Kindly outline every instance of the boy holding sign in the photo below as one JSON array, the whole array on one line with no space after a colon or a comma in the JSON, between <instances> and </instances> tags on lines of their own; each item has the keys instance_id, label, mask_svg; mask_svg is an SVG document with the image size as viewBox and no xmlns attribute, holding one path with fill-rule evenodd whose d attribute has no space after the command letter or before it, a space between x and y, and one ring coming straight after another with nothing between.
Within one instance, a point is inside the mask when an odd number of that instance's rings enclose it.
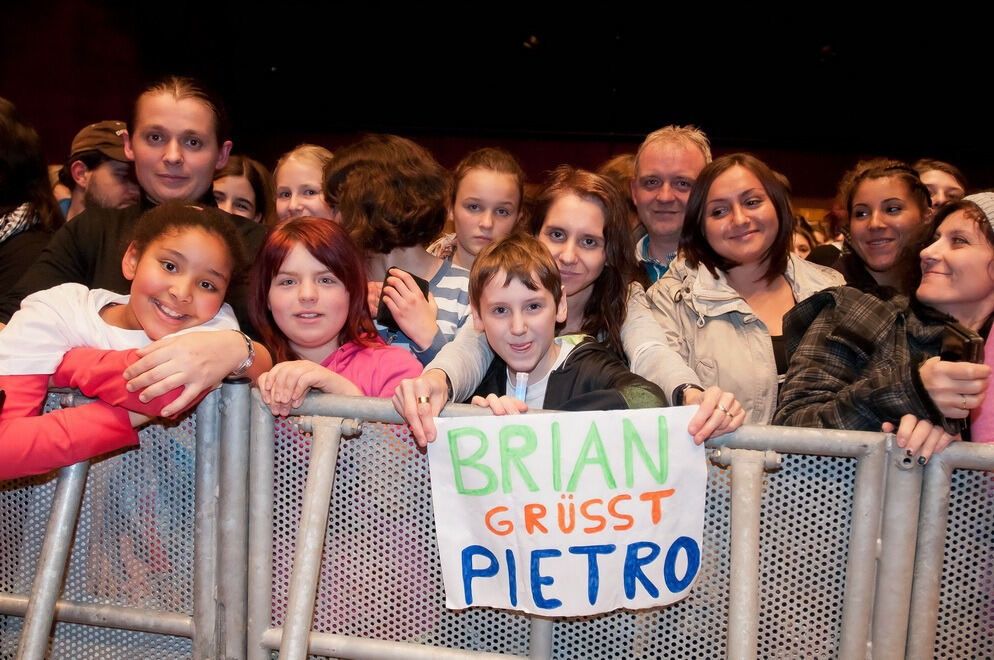
<instances>
[{"instance_id":1,"label":"boy holding sign","mask_svg":"<svg viewBox=\"0 0 994 660\"><path fill-rule=\"evenodd\" d=\"M562 410L599 410L662 407L666 405L663 393L657 385L630 372L624 364L601 344L586 335L556 336L556 324L565 322L567 310L558 268L547 248L535 238L521 233L490 245L476 257L470 277L470 297L474 326L484 333L496 356L472 400L473 404L492 408L496 414L518 411L517 401L524 401L529 407Z\"/></svg>"},{"instance_id":2,"label":"boy holding sign","mask_svg":"<svg viewBox=\"0 0 994 660\"><path fill-rule=\"evenodd\" d=\"M515 419L490 417L438 419L442 440L428 449L438 544L449 608L484 606L563 616L584 616L620 608L638 609L671 603L685 596L699 571L707 473L702 447L686 441L690 410L681 408L632 412L554 414ZM545 246L532 236L518 235L490 245L477 255L470 276L470 301L474 323L496 355L472 402L501 414L519 412L523 400L529 408L592 411L664 407L663 393L656 385L636 375L601 344L584 335L556 336L556 326L568 317L558 266Z\"/></svg>"}]
</instances>

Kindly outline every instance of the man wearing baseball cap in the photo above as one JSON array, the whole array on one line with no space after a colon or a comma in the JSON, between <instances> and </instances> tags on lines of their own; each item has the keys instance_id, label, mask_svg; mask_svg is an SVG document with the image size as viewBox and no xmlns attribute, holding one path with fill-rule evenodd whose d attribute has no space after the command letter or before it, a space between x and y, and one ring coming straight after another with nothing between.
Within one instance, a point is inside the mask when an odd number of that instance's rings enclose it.
<instances>
[{"instance_id":1,"label":"man wearing baseball cap","mask_svg":"<svg viewBox=\"0 0 994 660\"><path fill-rule=\"evenodd\" d=\"M107 120L86 126L74 138L69 157L59 173L59 180L73 192L65 219L69 220L89 206L99 206L107 208L123 208L136 204L139 196L139 189L133 173L132 165L125 156L122 136L127 129L123 121Z\"/></svg>"}]
</instances>

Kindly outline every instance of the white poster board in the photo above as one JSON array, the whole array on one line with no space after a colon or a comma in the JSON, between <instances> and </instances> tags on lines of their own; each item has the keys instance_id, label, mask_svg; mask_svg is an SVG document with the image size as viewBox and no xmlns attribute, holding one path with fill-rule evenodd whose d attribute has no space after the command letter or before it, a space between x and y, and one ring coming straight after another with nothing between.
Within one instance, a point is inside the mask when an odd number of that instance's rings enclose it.
<instances>
[{"instance_id":1,"label":"white poster board","mask_svg":"<svg viewBox=\"0 0 994 660\"><path fill-rule=\"evenodd\" d=\"M707 470L703 446L696 446L685 428L696 407L436 419L439 435L428 451L436 528L448 608L486 606L552 616L582 616L621 608L638 609L668 604L686 596L700 568Z\"/></svg>"}]
</instances>

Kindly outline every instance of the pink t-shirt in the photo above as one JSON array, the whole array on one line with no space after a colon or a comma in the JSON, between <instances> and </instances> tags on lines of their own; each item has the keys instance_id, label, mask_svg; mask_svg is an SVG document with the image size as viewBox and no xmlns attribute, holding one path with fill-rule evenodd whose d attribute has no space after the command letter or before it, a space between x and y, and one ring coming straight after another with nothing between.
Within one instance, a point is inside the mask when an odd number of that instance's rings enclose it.
<instances>
[{"instance_id":1,"label":"pink t-shirt","mask_svg":"<svg viewBox=\"0 0 994 660\"><path fill-rule=\"evenodd\" d=\"M361 390L364 396L390 398L402 379L418 377L422 371L422 364L408 351L399 347L387 345L377 338L377 343L372 346L364 346L355 342L349 342L330 355L322 362L323 366L349 380Z\"/></svg>"}]
</instances>

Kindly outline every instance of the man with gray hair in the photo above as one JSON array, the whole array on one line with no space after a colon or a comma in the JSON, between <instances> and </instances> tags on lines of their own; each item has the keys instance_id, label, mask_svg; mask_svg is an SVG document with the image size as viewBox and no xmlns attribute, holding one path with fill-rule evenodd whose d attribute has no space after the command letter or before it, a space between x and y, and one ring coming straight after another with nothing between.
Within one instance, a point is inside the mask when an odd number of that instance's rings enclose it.
<instances>
[{"instance_id":1,"label":"man with gray hair","mask_svg":"<svg viewBox=\"0 0 994 660\"><path fill-rule=\"evenodd\" d=\"M676 255L689 193L699 173L712 159L709 142L705 134L695 127L670 125L650 133L641 145L635 157L635 176L631 185L632 198L636 207L639 219L647 234L636 242L636 256L653 283L667 271L670 262Z\"/></svg>"}]
</instances>

